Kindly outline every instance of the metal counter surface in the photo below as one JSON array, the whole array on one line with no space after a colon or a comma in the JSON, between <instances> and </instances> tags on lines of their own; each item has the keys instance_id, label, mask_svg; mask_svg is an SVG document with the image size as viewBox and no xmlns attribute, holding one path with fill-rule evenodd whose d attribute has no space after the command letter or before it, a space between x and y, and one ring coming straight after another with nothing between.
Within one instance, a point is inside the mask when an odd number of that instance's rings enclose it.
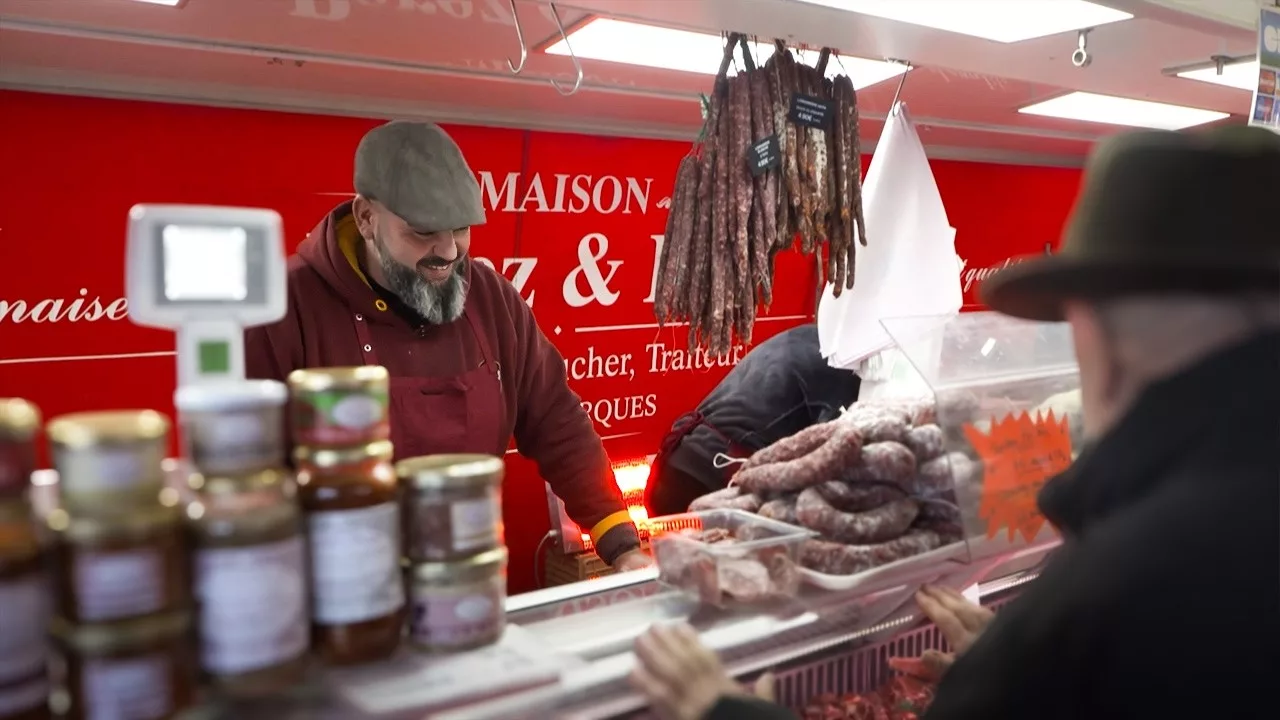
<instances>
[{"instance_id":1,"label":"metal counter surface","mask_svg":"<svg viewBox=\"0 0 1280 720\"><path fill-rule=\"evenodd\" d=\"M707 645L718 652L731 675L743 676L841 648L882 639L920 622L910 601L917 583L873 592L831 591L803 586L797 598L765 605L713 609L658 583L656 571L648 570L557 587L507 599L509 629L500 646L454 656L425 656L406 649L386 663L355 669L315 669L306 685L285 696L253 703L207 708L192 717L286 720L306 718L317 720L487 720L501 718L610 718L644 708L644 702L628 687L627 678L635 662L631 649L637 637L655 623L682 621L692 624ZM985 596L1000 591L1037 564L1049 548L981 565L955 564L941 569L932 581L962 588L995 577L980 588ZM474 692L445 706L432 701L465 685Z\"/></svg>"}]
</instances>

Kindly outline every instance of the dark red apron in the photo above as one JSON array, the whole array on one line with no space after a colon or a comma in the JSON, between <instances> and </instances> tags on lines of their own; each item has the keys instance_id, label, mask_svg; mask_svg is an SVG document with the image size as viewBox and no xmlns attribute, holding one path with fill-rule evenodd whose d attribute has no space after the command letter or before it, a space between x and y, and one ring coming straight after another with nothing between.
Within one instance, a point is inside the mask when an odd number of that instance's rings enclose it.
<instances>
[{"instance_id":1,"label":"dark red apron","mask_svg":"<svg viewBox=\"0 0 1280 720\"><path fill-rule=\"evenodd\" d=\"M659 450L650 466L649 481L646 491L646 507L652 507L653 492L661 480L668 456L677 449L680 443L700 426L705 426L725 442L727 454L745 459L751 455L751 451L745 449L734 442L724 433L707 421L701 412L694 410L679 417L661 442ZM721 469L727 482L737 470L737 463L730 463Z\"/></svg>"},{"instance_id":2,"label":"dark red apron","mask_svg":"<svg viewBox=\"0 0 1280 720\"><path fill-rule=\"evenodd\" d=\"M463 317L477 340L482 360L476 368L452 377L391 377L389 401L392 439L397 459L444 453L480 453L502 456L510 440L504 436L505 404L501 386L501 368L484 334L476 326L469 309L464 309ZM365 365L380 365L364 315L356 313L353 321Z\"/></svg>"}]
</instances>

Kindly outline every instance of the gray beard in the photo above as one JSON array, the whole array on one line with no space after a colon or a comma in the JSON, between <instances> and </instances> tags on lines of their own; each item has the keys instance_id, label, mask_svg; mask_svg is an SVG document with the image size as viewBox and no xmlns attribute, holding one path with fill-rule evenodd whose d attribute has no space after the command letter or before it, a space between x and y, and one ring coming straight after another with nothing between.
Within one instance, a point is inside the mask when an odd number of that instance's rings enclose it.
<instances>
[{"instance_id":1,"label":"gray beard","mask_svg":"<svg viewBox=\"0 0 1280 720\"><path fill-rule=\"evenodd\" d=\"M379 238L375 238L381 268L388 289L430 324L439 325L450 323L461 317L464 309L467 287L463 274L466 260L456 263L450 276L443 284L435 285L423 279L416 269L404 266L392 258Z\"/></svg>"}]
</instances>

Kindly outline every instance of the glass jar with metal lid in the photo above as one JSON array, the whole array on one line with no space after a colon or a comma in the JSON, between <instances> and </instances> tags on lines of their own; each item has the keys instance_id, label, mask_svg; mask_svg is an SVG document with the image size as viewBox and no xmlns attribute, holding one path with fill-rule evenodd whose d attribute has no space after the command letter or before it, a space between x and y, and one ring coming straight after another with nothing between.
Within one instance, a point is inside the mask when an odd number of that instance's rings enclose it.
<instances>
[{"instance_id":1,"label":"glass jar with metal lid","mask_svg":"<svg viewBox=\"0 0 1280 720\"><path fill-rule=\"evenodd\" d=\"M49 605L41 547L27 504L22 500L0 501L0 718L36 718L47 712L48 680L46 671L48 651L45 634Z\"/></svg>"},{"instance_id":2,"label":"glass jar with metal lid","mask_svg":"<svg viewBox=\"0 0 1280 720\"><path fill-rule=\"evenodd\" d=\"M38 408L23 399L0 398L0 502L13 498L22 499L28 489L31 474L35 467L34 437L39 427L40 417Z\"/></svg>"},{"instance_id":3,"label":"glass jar with metal lid","mask_svg":"<svg viewBox=\"0 0 1280 720\"><path fill-rule=\"evenodd\" d=\"M462 561L443 563L424 563L410 564L407 570L411 609L409 627L409 640L415 647L431 652L451 652L472 649L496 643L501 637L505 628L506 571L508 556L506 548L497 548Z\"/></svg>"},{"instance_id":4,"label":"glass jar with metal lid","mask_svg":"<svg viewBox=\"0 0 1280 720\"><path fill-rule=\"evenodd\" d=\"M383 441L349 448L329 449L302 447L295 448L299 494L306 519L310 555L313 647L320 657L331 664L356 664L390 657L401 641L405 593L399 569L400 555L399 511L391 442Z\"/></svg>"},{"instance_id":5,"label":"glass jar with metal lid","mask_svg":"<svg viewBox=\"0 0 1280 720\"><path fill-rule=\"evenodd\" d=\"M500 457L478 454L444 454L407 459L397 463L396 468L402 487L404 547L406 557L413 562L436 562L457 560L502 546L504 541L501 500L501 486L505 465Z\"/></svg>"},{"instance_id":6,"label":"glass jar with metal lid","mask_svg":"<svg viewBox=\"0 0 1280 720\"><path fill-rule=\"evenodd\" d=\"M222 694L234 697L255 696L278 691L299 682L305 670L310 628L302 515L297 504L292 474L283 470L266 470L239 476L192 475L188 481L197 498L186 507L194 545L194 591L199 610L197 622L202 672Z\"/></svg>"},{"instance_id":7,"label":"glass jar with metal lid","mask_svg":"<svg viewBox=\"0 0 1280 720\"><path fill-rule=\"evenodd\" d=\"M51 533L49 550L52 561L53 606L55 614L70 622L104 622L187 609L190 605L189 561L187 540L177 490L166 488L159 493L160 503L116 517L73 516L60 507L50 512L44 521Z\"/></svg>"},{"instance_id":8,"label":"glass jar with metal lid","mask_svg":"<svg viewBox=\"0 0 1280 720\"><path fill-rule=\"evenodd\" d=\"M65 692L56 695L54 704L64 718L75 720L103 717L166 719L174 717L194 703L197 687L195 659L189 638L191 619L187 613L169 613L150 617L105 624L75 625L56 618L51 625L50 633L58 650L65 677Z\"/></svg>"},{"instance_id":9,"label":"glass jar with metal lid","mask_svg":"<svg viewBox=\"0 0 1280 720\"><path fill-rule=\"evenodd\" d=\"M287 461L284 421L284 407L288 399L288 391L284 384L270 380L254 380L179 387L175 395L175 404L178 409L185 457L202 473L218 475L246 473L283 466Z\"/></svg>"},{"instance_id":10,"label":"glass jar with metal lid","mask_svg":"<svg viewBox=\"0 0 1280 720\"><path fill-rule=\"evenodd\" d=\"M164 484L164 476L161 465L167 450L170 423L164 416L151 410L126 410L65 415L51 420L46 429L54 464L59 473L60 503L64 510L73 515L111 515L128 514L136 507L153 505Z\"/></svg>"},{"instance_id":11,"label":"glass jar with metal lid","mask_svg":"<svg viewBox=\"0 0 1280 720\"><path fill-rule=\"evenodd\" d=\"M294 371L287 377L291 398L291 423L294 442L299 445L319 447L359 445L390 439L389 404L389 373L382 366L358 366L352 367L303 369Z\"/></svg>"}]
</instances>

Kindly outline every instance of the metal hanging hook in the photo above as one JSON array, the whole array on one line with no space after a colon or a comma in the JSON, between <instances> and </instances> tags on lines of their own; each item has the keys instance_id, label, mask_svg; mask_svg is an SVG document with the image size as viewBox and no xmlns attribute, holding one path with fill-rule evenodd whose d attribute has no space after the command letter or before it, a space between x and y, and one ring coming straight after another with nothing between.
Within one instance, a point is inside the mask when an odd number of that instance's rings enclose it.
<instances>
[{"instance_id":1,"label":"metal hanging hook","mask_svg":"<svg viewBox=\"0 0 1280 720\"><path fill-rule=\"evenodd\" d=\"M526 63L528 55L528 50L527 46L518 14L515 0L509 0L516 33L520 48L520 59L518 65L514 64L508 57L507 63L512 74L518 75L523 69Z\"/></svg>"},{"instance_id":2,"label":"metal hanging hook","mask_svg":"<svg viewBox=\"0 0 1280 720\"><path fill-rule=\"evenodd\" d=\"M908 75L913 68L912 64L908 62L890 59L893 62L905 65L905 69L901 76L891 103L889 114L892 116L897 114L898 103Z\"/></svg>"},{"instance_id":3,"label":"metal hanging hook","mask_svg":"<svg viewBox=\"0 0 1280 720\"><path fill-rule=\"evenodd\" d=\"M1071 57L1071 61L1074 66L1078 68L1082 68L1087 67L1091 64L1092 58L1087 49L1087 44L1088 36L1093 28L1089 28L1078 31L1078 45Z\"/></svg>"},{"instance_id":4,"label":"metal hanging hook","mask_svg":"<svg viewBox=\"0 0 1280 720\"><path fill-rule=\"evenodd\" d=\"M582 85L584 74L581 62L574 52L560 17L555 3L548 3L552 16L565 44L576 71L576 80L571 89L566 90L553 77L550 81L554 88L563 96L571 96L577 93Z\"/></svg>"}]
</instances>

